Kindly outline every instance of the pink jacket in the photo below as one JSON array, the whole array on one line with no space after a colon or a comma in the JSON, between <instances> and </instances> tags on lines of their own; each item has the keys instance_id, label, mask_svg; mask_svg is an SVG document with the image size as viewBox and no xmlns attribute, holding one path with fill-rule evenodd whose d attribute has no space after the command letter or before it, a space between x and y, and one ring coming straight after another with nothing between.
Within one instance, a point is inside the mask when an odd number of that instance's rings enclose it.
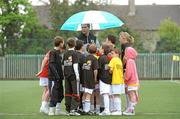
<instances>
[{"instance_id":1,"label":"pink jacket","mask_svg":"<svg viewBox=\"0 0 180 119\"><path fill-rule=\"evenodd\" d=\"M135 60L138 54L135 49L131 47L127 47L125 51L125 60L126 64L125 79L125 84L127 84L129 86L138 86L139 84L139 80L137 71L136 67Z\"/></svg>"}]
</instances>

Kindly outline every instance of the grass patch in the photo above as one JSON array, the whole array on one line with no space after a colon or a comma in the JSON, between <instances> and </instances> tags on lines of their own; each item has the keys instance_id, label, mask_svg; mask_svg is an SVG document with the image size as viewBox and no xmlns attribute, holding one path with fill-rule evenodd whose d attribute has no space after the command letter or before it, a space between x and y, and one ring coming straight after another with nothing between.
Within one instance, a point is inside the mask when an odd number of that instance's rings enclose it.
<instances>
[{"instance_id":1,"label":"grass patch","mask_svg":"<svg viewBox=\"0 0 180 119\"><path fill-rule=\"evenodd\" d=\"M32 81L27 81L23 80L19 81L10 80L6 81L1 79L0 84L0 119L12 119L16 118L21 119L44 119L49 118L54 119L58 118L69 119L71 118L76 119L85 119L83 118L90 119L92 118L97 119L114 119L118 118L127 119L162 119L179 119L180 117L180 83L165 81L158 80L158 81L153 80L153 81L149 80L141 81L141 85L139 95L140 95L140 99L139 103L136 108L136 115L132 117L122 116L108 116L104 117L98 116L72 116L56 116L50 117L39 113L39 109L41 101L41 96L42 90L40 86L39 88L39 82L34 80ZM125 104L124 97L125 99L124 94L122 97L123 108ZM64 110L64 103L63 105L62 104Z\"/></svg>"}]
</instances>

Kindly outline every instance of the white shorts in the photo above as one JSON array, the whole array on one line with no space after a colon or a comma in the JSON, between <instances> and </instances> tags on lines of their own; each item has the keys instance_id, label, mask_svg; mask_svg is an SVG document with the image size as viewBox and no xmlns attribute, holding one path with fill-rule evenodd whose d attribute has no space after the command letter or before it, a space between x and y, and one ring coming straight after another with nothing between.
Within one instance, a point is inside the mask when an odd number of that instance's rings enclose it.
<instances>
[{"instance_id":1,"label":"white shorts","mask_svg":"<svg viewBox=\"0 0 180 119\"><path fill-rule=\"evenodd\" d=\"M48 78L42 77L41 77L39 81L39 85L42 86L48 86Z\"/></svg>"},{"instance_id":2,"label":"white shorts","mask_svg":"<svg viewBox=\"0 0 180 119\"><path fill-rule=\"evenodd\" d=\"M138 86L127 86L127 91L137 91L138 90Z\"/></svg>"},{"instance_id":3,"label":"white shorts","mask_svg":"<svg viewBox=\"0 0 180 119\"><path fill-rule=\"evenodd\" d=\"M118 94L124 94L125 92L125 85L124 84L120 84L116 85L112 84L114 85L111 85L111 95Z\"/></svg>"},{"instance_id":4,"label":"white shorts","mask_svg":"<svg viewBox=\"0 0 180 119\"><path fill-rule=\"evenodd\" d=\"M99 84L100 88L100 94L105 94L106 93L110 94L111 92L111 85L109 84L107 84L103 82L100 80Z\"/></svg>"},{"instance_id":5,"label":"white shorts","mask_svg":"<svg viewBox=\"0 0 180 119\"><path fill-rule=\"evenodd\" d=\"M87 93L92 94L94 89L92 89L84 88L84 92Z\"/></svg>"}]
</instances>

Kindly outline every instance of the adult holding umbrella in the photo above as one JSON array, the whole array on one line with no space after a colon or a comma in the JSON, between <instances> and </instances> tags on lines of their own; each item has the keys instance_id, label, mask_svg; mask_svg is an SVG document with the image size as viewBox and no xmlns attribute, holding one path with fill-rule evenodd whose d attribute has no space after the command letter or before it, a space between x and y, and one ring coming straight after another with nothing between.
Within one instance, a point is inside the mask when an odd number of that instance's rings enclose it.
<instances>
[{"instance_id":1,"label":"adult holding umbrella","mask_svg":"<svg viewBox=\"0 0 180 119\"><path fill-rule=\"evenodd\" d=\"M93 36L95 35L91 32L90 31L90 24L82 24L81 27L81 32L79 36L77 38L82 41L83 41L84 45L85 44L95 43L98 47L99 46L99 42L97 38L95 37L97 36Z\"/></svg>"}]
</instances>

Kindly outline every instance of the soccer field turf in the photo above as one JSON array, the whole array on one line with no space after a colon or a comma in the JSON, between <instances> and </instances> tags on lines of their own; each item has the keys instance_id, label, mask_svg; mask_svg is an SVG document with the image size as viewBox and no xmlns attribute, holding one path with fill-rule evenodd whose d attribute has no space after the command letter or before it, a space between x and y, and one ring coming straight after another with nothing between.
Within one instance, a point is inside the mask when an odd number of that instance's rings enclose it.
<instances>
[{"instance_id":1,"label":"soccer field turf","mask_svg":"<svg viewBox=\"0 0 180 119\"><path fill-rule=\"evenodd\" d=\"M50 117L46 115L39 113L39 110L42 91L41 87L39 87L38 81L14 81L10 80L6 81L1 79L0 84L0 119L16 119L14 118L21 119L44 119L48 118L55 119L61 118L66 119L74 118L72 119L84 119L84 118L88 119L92 118L97 119L113 119L117 118L128 119L130 118L135 119L180 119L180 82L160 81L161 80L155 81L141 81L141 85L139 93L140 97L140 99L139 103L136 108L136 115L134 116L129 117L125 116L104 116L106 117L98 116L56 116ZM123 94L123 98L122 102L124 106L125 105L124 96ZM63 104L63 109L64 107L64 102Z\"/></svg>"}]
</instances>

